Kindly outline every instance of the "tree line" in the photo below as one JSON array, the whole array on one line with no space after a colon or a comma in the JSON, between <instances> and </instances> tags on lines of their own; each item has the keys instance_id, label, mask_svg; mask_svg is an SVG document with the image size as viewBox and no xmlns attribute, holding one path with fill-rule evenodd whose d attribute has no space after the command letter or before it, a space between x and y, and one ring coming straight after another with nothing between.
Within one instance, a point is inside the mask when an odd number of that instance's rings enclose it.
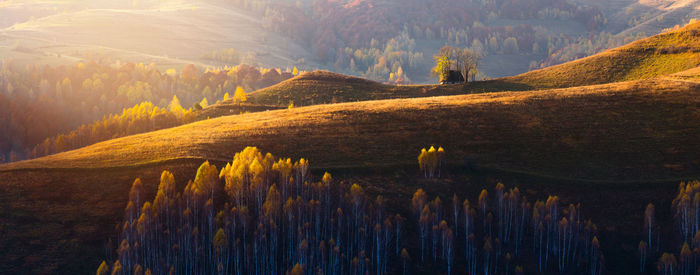
<instances>
[{"instance_id":1,"label":"tree line","mask_svg":"<svg viewBox=\"0 0 700 275\"><path fill-rule=\"evenodd\" d=\"M292 73L275 69L266 69L243 65L214 69L201 70L192 65L187 65L181 70L170 69L163 71L158 70L153 63L149 65L117 62L111 64L88 61L69 66L24 66L6 59L0 65L0 162L20 160L37 154L32 153L33 148L45 142L47 138L57 136L62 133L67 137L71 131L84 132L93 129L77 129L94 121L111 121L114 113L123 118L126 108L148 102L160 110L167 109L173 97L177 97L186 110L195 104L212 103L224 97L226 93L233 94L237 87L250 91L271 85L292 77ZM124 132L125 126L118 129L111 129L105 132ZM127 119L127 124L134 119Z\"/></svg>"}]
</instances>

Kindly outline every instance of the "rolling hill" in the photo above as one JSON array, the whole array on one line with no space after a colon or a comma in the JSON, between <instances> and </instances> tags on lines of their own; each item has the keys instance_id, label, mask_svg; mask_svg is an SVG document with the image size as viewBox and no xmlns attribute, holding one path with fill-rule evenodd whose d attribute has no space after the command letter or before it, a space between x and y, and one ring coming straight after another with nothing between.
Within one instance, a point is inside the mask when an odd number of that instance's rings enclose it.
<instances>
[{"instance_id":1,"label":"rolling hill","mask_svg":"<svg viewBox=\"0 0 700 275\"><path fill-rule=\"evenodd\" d=\"M646 200L661 190L672 190L679 179L700 176L700 143L696 137L700 134L700 83L687 80L655 79L556 90L496 93L372 101L314 106L220 117L168 129L110 140L79 149L37 159L0 166L0 220L2 224L0 243L4 248L0 269L18 273L83 272L94 269L101 256L101 248L120 218L131 181L138 176L143 179L151 195L161 170L167 169L175 173L180 185L191 176L196 167L206 159L220 165L245 146L253 145L280 156L308 158L316 169L339 171L367 171L362 173L344 172L348 181L372 174L375 169L415 171L416 154L421 147L432 144L444 146L448 152L448 163L459 172L467 155L483 168L503 177L514 172L519 179L534 177L537 184L526 185L542 196L550 192L566 192L568 200L580 199L602 213L609 211L611 199L582 198L583 189L618 190L627 186L638 186L637 200L629 200L629 206L598 221L614 232L620 217L638 212L638 200ZM374 185L370 179L369 190L385 190L390 198L406 198L418 186L413 183L405 187ZM637 183L650 181L659 182L650 186ZM634 220L627 223L635 227Z\"/></svg>"},{"instance_id":2,"label":"rolling hill","mask_svg":"<svg viewBox=\"0 0 700 275\"><path fill-rule=\"evenodd\" d=\"M527 171L537 174L578 179L661 180L696 174L696 157L690 152L696 152L694 137L698 129L697 96L700 90L697 82L667 79L657 79L544 91L488 93L484 94L376 101L314 106L215 118L178 127L111 140L80 149L38 159L3 165L0 170L43 168L96 168L137 166L171 160L192 158L225 161L234 152L247 145L256 145L281 155L309 158L320 168L357 167L413 164L415 151L405 149L437 143L451 149L453 156L478 155L482 165L508 170ZM659 148L652 153L644 148ZM336 148L331 154L324 148Z\"/></svg>"},{"instance_id":3,"label":"rolling hill","mask_svg":"<svg viewBox=\"0 0 700 275\"><path fill-rule=\"evenodd\" d=\"M585 58L511 77L502 78L501 81L518 83L529 86L534 89L571 87L641 79L670 74L700 66L700 21L674 31L663 33L644 39Z\"/></svg>"},{"instance_id":4,"label":"rolling hill","mask_svg":"<svg viewBox=\"0 0 700 275\"><path fill-rule=\"evenodd\" d=\"M249 96L252 102L274 105L281 105L285 106L291 102L298 106L344 102L388 99L424 97L512 90L522 90L528 87L525 85L494 80L474 82L464 85L388 85L364 79L326 71L312 71L282 82L273 86L252 92Z\"/></svg>"}]
</instances>

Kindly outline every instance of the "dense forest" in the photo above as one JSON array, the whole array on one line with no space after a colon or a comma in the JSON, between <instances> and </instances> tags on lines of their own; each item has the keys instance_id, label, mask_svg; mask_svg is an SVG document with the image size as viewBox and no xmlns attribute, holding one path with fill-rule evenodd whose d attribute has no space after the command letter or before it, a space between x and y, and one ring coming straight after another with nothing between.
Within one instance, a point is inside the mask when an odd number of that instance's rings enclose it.
<instances>
[{"instance_id":1,"label":"dense forest","mask_svg":"<svg viewBox=\"0 0 700 275\"><path fill-rule=\"evenodd\" d=\"M455 196L444 201L439 197L429 200L429 195L421 189L417 190L409 201L399 203L410 206L397 213L388 212L388 202L380 195L373 197L356 184L351 185L335 180L328 172L319 178L312 176L308 160L279 159L248 146L220 170L208 162L203 163L182 191L177 190L173 174L163 171L154 200L146 198L143 181L135 179L130 192L123 222L118 227L116 242L109 241L107 259L97 268L97 274L333 274L364 274L407 273L417 268L441 273L522 274L526 272L544 272L601 274L604 262L594 223L581 217L581 204L562 205L557 196L550 196L544 201L529 202L516 186L507 190L500 182L490 192L484 188L473 201ZM420 153L419 165L425 178L440 177L444 149L432 147Z\"/></svg>"},{"instance_id":2,"label":"dense forest","mask_svg":"<svg viewBox=\"0 0 700 275\"><path fill-rule=\"evenodd\" d=\"M22 66L10 61L2 61L0 72L0 162L12 161L59 152L116 137L174 126L193 121L190 113L193 108L205 107L210 103L214 103L234 94L237 88L248 91L272 85L292 77L292 72L286 72L276 69L265 69L244 65L221 69L201 71L190 64L179 72L171 68L163 72L159 71L153 63L149 65L129 63L104 64L95 62L81 62L71 66Z\"/></svg>"}]
</instances>

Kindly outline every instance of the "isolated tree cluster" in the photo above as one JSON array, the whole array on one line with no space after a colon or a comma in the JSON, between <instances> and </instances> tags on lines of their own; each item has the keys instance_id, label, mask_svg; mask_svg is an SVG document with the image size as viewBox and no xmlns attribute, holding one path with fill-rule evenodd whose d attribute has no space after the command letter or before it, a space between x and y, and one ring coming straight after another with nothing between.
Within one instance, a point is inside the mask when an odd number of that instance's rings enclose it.
<instances>
[{"instance_id":1,"label":"isolated tree cluster","mask_svg":"<svg viewBox=\"0 0 700 275\"><path fill-rule=\"evenodd\" d=\"M418 162L420 170L423 172L424 177L430 179L441 176L441 172L444 161L445 151L442 147L436 149L432 146L427 150L424 148L422 149L418 157Z\"/></svg>"},{"instance_id":2,"label":"isolated tree cluster","mask_svg":"<svg viewBox=\"0 0 700 275\"><path fill-rule=\"evenodd\" d=\"M435 62L435 66L431 72L439 78L438 82L446 81L449 78L451 70L459 71L463 76L465 83L467 82L477 74L477 69L481 56L472 50L467 48L460 49L449 46L444 46L439 50L438 54L434 56Z\"/></svg>"},{"instance_id":3,"label":"isolated tree cluster","mask_svg":"<svg viewBox=\"0 0 700 275\"><path fill-rule=\"evenodd\" d=\"M254 147L247 147L220 171L207 161L200 166L194 180L190 180L183 191L177 190L173 174L163 171L155 199L146 198L143 184L138 178L133 184L125 210L125 217L120 229L116 259L103 262L98 269L98 274L232 274L377 274L389 273L390 263L398 261L402 245L403 223L401 216L388 214L383 198L370 199L359 185L337 182L327 173L315 181L307 160L276 159L270 154L264 154Z\"/></svg>"}]
</instances>

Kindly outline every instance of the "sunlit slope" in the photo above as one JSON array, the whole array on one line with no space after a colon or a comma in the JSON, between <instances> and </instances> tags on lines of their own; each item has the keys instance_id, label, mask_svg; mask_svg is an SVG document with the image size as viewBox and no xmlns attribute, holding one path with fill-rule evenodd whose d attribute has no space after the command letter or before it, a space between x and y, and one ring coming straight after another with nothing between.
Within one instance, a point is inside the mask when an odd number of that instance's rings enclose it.
<instances>
[{"instance_id":1,"label":"sunlit slope","mask_svg":"<svg viewBox=\"0 0 700 275\"><path fill-rule=\"evenodd\" d=\"M69 8L61 12L15 24L0 30L0 52L18 61L58 63L74 62L81 59L106 59L148 63L153 62L161 66L179 66L190 63L206 66L220 66L217 62L201 58L206 54L223 49L234 48L242 57L251 51L255 57L251 62L260 62L269 67L286 67L292 65L300 58L305 58L312 66L314 58L308 51L287 37L265 31L260 18L252 16L247 12L230 4L207 1L159 1L144 7L139 6L133 7L129 4L118 6L108 4ZM37 6L27 2L26 6Z\"/></svg>"},{"instance_id":2,"label":"sunlit slope","mask_svg":"<svg viewBox=\"0 0 700 275\"><path fill-rule=\"evenodd\" d=\"M700 113L697 107L700 102L700 83L682 80L658 79L564 89L528 92L510 92L425 98L387 100L313 106L216 118L169 129L111 140L80 149L33 160L0 166L2 170L30 168L89 168L137 166L178 159L227 160L236 152L248 145L258 146L275 154L309 158L316 168L365 167L414 164L417 151L423 146L434 144L443 146L448 150L451 164L460 164L465 156L473 156L482 166L556 177L598 180L662 180L700 174Z\"/></svg>"},{"instance_id":3,"label":"sunlit slope","mask_svg":"<svg viewBox=\"0 0 700 275\"><path fill-rule=\"evenodd\" d=\"M211 105L201 110L195 110L195 116L197 120L201 120L214 118L224 116L236 115L240 114L266 111L273 110L282 109L283 107L275 105L262 105L247 103L248 102L241 103L235 102L231 99L227 99L227 100L217 103Z\"/></svg>"},{"instance_id":4,"label":"sunlit slope","mask_svg":"<svg viewBox=\"0 0 700 275\"><path fill-rule=\"evenodd\" d=\"M407 98L462 94L482 92L525 89L524 85L505 83L498 81L486 81L471 83L464 85L457 84L453 85L410 85L400 86L384 84L364 79L326 71L314 71L306 73L273 86L256 91L249 95L250 101L267 104L287 105L292 102L296 105L301 106L329 103L403 98Z\"/></svg>"},{"instance_id":5,"label":"sunlit slope","mask_svg":"<svg viewBox=\"0 0 700 275\"><path fill-rule=\"evenodd\" d=\"M503 78L502 80L527 85L533 88L552 88L569 87L598 84L649 78L683 71L700 65L700 21L675 31L664 33L644 39L585 58L555 66L533 71L512 77Z\"/></svg>"},{"instance_id":6,"label":"sunlit slope","mask_svg":"<svg viewBox=\"0 0 700 275\"><path fill-rule=\"evenodd\" d=\"M690 69L667 76L670 78L689 80L700 81L700 67Z\"/></svg>"}]
</instances>

